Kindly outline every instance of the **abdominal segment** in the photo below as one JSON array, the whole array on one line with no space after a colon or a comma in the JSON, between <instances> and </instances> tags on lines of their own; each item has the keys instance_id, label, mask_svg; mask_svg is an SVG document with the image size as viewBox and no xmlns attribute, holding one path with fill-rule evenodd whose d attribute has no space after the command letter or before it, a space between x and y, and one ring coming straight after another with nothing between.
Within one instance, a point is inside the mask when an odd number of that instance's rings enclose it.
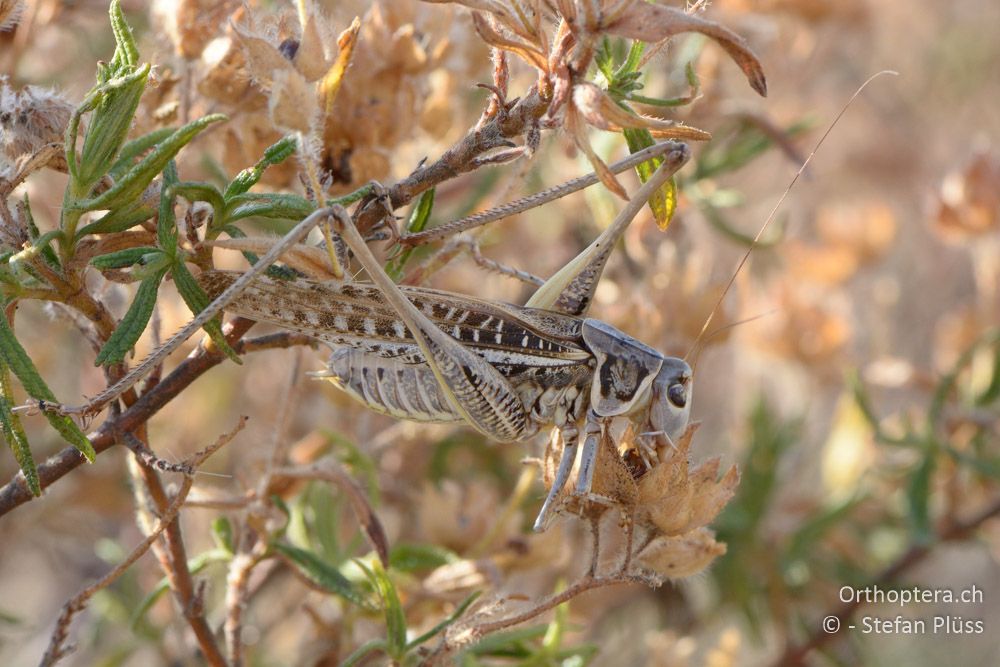
<instances>
[{"instance_id":1,"label":"abdominal segment","mask_svg":"<svg viewBox=\"0 0 1000 667\"><path fill-rule=\"evenodd\" d=\"M350 348L335 349L327 364L327 371L316 375L326 378L339 388L374 411L399 418L422 422L453 423L464 422L463 418L450 403L428 364L407 364L399 360L368 354L361 350Z\"/></svg>"}]
</instances>

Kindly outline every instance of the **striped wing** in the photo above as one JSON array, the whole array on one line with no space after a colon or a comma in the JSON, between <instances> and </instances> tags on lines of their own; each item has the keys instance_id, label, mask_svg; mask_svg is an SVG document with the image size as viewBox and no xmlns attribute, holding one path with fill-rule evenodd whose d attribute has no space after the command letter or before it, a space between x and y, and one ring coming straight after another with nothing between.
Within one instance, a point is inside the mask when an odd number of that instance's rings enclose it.
<instances>
[{"instance_id":1,"label":"striped wing","mask_svg":"<svg viewBox=\"0 0 1000 667\"><path fill-rule=\"evenodd\" d=\"M405 363L423 363L424 359L411 334L375 286L365 283L340 285L302 280L286 281L260 277L225 309L230 312L306 334L335 346L348 346L386 358L397 359ZM529 369L584 364L593 358L582 345L581 319L550 311L516 306L419 287L402 287L406 297L437 326L510 376ZM201 275L198 280L213 299L240 275L235 272L211 271Z\"/></svg>"}]
</instances>

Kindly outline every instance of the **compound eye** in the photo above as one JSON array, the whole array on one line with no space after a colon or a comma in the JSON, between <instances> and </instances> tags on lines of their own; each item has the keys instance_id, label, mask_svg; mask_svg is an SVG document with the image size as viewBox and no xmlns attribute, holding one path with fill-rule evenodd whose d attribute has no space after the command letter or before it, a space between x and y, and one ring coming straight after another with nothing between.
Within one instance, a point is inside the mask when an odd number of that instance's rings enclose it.
<instances>
[{"instance_id":1,"label":"compound eye","mask_svg":"<svg viewBox=\"0 0 1000 667\"><path fill-rule=\"evenodd\" d=\"M680 383L675 383L670 385L667 392L667 396L671 404L679 408L683 408L686 406L687 398L687 392L685 386Z\"/></svg>"}]
</instances>

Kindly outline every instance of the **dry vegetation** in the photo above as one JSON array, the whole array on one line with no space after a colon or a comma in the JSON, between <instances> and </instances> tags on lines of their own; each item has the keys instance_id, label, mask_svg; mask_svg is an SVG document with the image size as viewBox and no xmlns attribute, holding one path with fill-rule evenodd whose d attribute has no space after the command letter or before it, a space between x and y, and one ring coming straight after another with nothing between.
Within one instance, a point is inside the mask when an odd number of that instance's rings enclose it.
<instances>
[{"instance_id":1,"label":"dry vegetation","mask_svg":"<svg viewBox=\"0 0 1000 667\"><path fill-rule=\"evenodd\" d=\"M990 1L887 3L870 0L718 0L714 2L569 1L123 2L85 1L0 0L0 296L0 420L7 445L0 462L0 664L165 665L405 664L650 665L988 664L1000 619L1000 151L998 8ZM605 166L661 137L690 142L693 158L632 225L610 261L590 313L659 349L695 362L694 419L701 421L645 472L624 431L602 441L593 499L566 498L546 533L529 530L554 467L544 434L531 444L495 445L466 428L403 423L371 413L305 372L321 369L326 352L305 337L229 316L213 322L97 415L59 415L38 402L77 404L100 394L208 303L195 276L209 268L243 269L322 202L343 201L399 281L523 304L535 287L496 270L498 262L535 275L550 276L601 232L639 180ZM464 235L418 232L591 172L601 184ZM985 633L866 637L855 631L825 633L821 620L901 615L981 620ZM884 67L900 71L860 94L792 192L700 337L744 252L805 156L860 83ZM840 587L981 588L982 602L905 607L841 602ZM284 266L324 279L337 273L319 233L284 259ZM368 185L382 182L404 237L378 220Z\"/></svg>"}]
</instances>

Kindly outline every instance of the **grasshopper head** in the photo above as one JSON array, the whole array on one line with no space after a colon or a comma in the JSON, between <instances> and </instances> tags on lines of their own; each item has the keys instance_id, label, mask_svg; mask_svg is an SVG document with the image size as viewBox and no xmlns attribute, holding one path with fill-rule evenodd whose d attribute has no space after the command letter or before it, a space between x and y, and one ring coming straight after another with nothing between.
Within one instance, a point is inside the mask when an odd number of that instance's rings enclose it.
<instances>
[{"instance_id":1,"label":"grasshopper head","mask_svg":"<svg viewBox=\"0 0 1000 667\"><path fill-rule=\"evenodd\" d=\"M651 399L649 407L649 419L648 430L657 434L661 433L674 442L684 433L689 421L691 397L693 386L692 368L683 360L675 357L666 357L651 387Z\"/></svg>"}]
</instances>

